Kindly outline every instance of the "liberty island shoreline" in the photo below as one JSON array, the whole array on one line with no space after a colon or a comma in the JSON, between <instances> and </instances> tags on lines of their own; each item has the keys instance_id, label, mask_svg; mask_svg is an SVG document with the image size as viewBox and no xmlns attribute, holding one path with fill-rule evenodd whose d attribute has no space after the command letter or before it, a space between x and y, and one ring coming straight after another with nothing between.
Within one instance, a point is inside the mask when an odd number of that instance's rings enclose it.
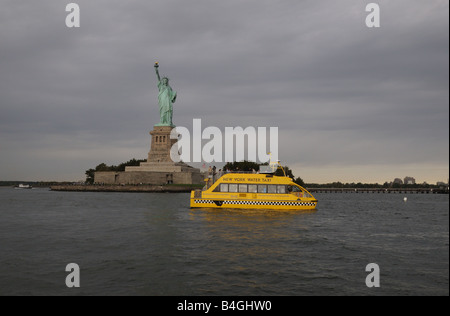
<instances>
[{"instance_id":1,"label":"liberty island shoreline","mask_svg":"<svg viewBox=\"0 0 450 316\"><path fill-rule=\"evenodd\" d=\"M53 191L64 191L87 192L120 192L165 193L189 193L193 190L197 189L201 189L201 185L175 185L172 184L168 185L55 185L48 187ZM318 193L343 193L348 194L363 193L392 194L447 194L449 193L448 189L430 188L348 188L327 188L307 187L306 189L311 192Z\"/></svg>"},{"instance_id":2,"label":"liberty island shoreline","mask_svg":"<svg viewBox=\"0 0 450 316\"><path fill-rule=\"evenodd\" d=\"M58 185L50 186L50 190L55 191L64 191L87 192L132 192L153 193L151 192L160 193L189 193L193 190L201 188L201 185L176 185L171 184L167 185Z\"/></svg>"}]
</instances>

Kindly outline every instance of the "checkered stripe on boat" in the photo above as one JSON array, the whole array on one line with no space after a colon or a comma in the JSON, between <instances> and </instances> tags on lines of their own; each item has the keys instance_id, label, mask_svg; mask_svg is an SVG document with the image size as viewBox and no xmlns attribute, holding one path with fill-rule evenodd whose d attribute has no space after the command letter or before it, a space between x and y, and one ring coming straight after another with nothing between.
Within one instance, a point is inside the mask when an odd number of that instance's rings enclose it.
<instances>
[{"instance_id":1,"label":"checkered stripe on boat","mask_svg":"<svg viewBox=\"0 0 450 316\"><path fill-rule=\"evenodd\" d=\"M299 206L315 206L315 202L298 202L276 201L261 201L239 200L233 200L229 201L225 200L224 199L223 204L230 204L251 205L278 205ZM215 204L214 200L197 200L196 198L195 203L206 204Z\"/></svg>"}]
</instances>

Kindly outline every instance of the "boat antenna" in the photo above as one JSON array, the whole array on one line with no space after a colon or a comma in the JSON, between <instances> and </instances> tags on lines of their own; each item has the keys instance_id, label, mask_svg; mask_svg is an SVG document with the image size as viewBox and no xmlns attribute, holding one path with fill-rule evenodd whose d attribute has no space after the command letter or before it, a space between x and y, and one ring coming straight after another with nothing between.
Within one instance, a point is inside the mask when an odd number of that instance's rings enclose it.
<instances>
[{"instance_id":1,"label":"boat antenna","mask_svg":"<svg viewBox=\"0 0 450 316\"><path fill-rule=\"evenodd\" d=\"M277 167L274 172L278 169L281 168L281 170L282 170L285 177L286 177L286 174L284 169L281 165L279 160L273 162L272 159L272 155L270 151L269 154L268 152L270 158L269 159L270 163L269 161L269 167L270 165L273 169L273 166L277 166Z\"/></svg>"},{"instance_id":2,"label":"boat antenna","mask_svg":"<svg viewBox=\"0 0 450 316\"><path fill-rule=\"evenodd\" d=\"M286 174L284 169L279 162L278 160L278 168L282 168L280 169L282 170L285 177L286 177Z\"/></svg>"}]
</instances>

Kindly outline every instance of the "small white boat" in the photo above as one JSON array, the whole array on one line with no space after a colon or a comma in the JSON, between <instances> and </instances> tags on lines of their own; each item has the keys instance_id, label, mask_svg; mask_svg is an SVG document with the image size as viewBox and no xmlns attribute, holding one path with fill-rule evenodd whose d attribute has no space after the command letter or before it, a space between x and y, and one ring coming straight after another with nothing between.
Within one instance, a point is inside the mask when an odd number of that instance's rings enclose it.
<instances>
[{"instance_id":1,"label":"small white boat","mask_svg":"<svg viewBox=\"0 0 450 316\"><path fill-rule=\"evenodd\" d=\"M32 189L32 186L28 184L20 184L14 188L21 189Z\"/></svg>"}]
</instances>

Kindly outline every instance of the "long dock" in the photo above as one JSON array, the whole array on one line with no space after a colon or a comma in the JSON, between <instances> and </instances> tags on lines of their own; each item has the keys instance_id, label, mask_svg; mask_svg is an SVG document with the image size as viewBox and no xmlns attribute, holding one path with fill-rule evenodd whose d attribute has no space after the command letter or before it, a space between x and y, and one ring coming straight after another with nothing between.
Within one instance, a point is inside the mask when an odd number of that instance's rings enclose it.
<instances>
[{"instance_id":1,"label":"long dock","mask_svg":"<svg viewBox=\"0 0 450 316\"><path fill-rule=\"evenodd\" d=\"M368 193L391 194L447 194L449 193L448 189L428 188L306 188L309 192L314 193L346 193L350 194L359 193Z\"/></svg>"}]
</instances>

